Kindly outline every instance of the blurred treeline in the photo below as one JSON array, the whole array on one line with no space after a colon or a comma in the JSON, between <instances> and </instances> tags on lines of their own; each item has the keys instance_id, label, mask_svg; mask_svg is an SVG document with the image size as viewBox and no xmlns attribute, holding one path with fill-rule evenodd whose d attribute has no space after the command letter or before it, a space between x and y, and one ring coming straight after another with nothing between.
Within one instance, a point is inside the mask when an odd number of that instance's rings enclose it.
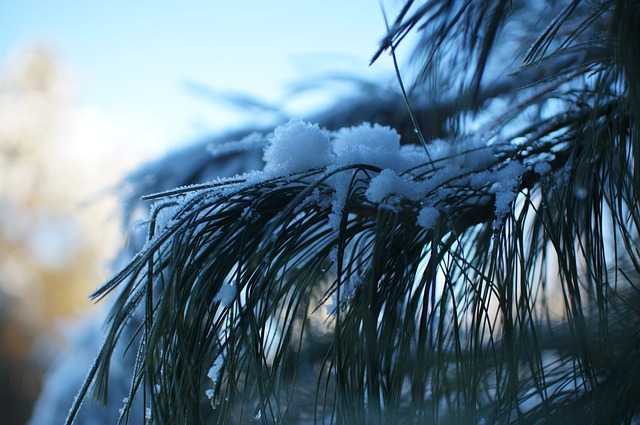
<instances>
[{"instance_id":1,"label":"blurred treeline","mask_svg":"<svg viewBox=\"0 0 640 425\"><path fill-rule=\"evenodd\" d=\"M50 48L33 47L20 50L0 66L0 400L1 422L6 425L23 424L29 418L32 404L39 392L43 372L53 360L63 339L59 337L65 321L85 312L92 306L86 297L92 286L103 278L107 269L106 260L114 243L109 236L118 233L109 227L105 214L97 211L113 211L93 204L109 201L81 199L91 194L84 190L92 184L96 188L117 177L111 168L102 182L83 171L92 164L78 163L69 156L64 143L65 126L72 122L73 87L69 73ZM97 239L87 230L91 226L103 227L105 238ZM88 150L92 141L86 140Z\"/></svg>"}]
</instances>

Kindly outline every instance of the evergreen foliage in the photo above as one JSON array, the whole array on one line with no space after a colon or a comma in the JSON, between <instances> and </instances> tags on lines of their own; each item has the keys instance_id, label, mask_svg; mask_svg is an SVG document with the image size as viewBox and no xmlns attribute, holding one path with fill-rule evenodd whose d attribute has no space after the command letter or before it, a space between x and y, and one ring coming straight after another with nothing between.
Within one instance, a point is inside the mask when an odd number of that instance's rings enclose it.
<instances>
[{"instance_id":1,"label":"evergreen foliage","mask_svg":"<svg viewBox=\"0 0 640 425\"><path fill-rule=\"evenodd\" d=\"M120 339L137 353L129 400L124 405L122 420L126 423L133 400L142 400L151 423L370 423L631 423L640 400L638 281L640 262L638 243L640 176L637 122L640 117L640 58L636 44L640 37L640 3L632 1L468 1L432 0L420 5L408 0L374 57L393 52L411 30L419 33L413 64L417 77L404 93L413 119L400 121L403 143L419 145L422 139L427 154L421 166L398 174L407 181L422 185L449 174L420 199L400 194L374 202L366 191L384 168L367 162L274 173L250 174L179 188L145 197L153 202L148 241L130 263L92 295L97 300L117 290L105 342L67 421L71 424L84 396L106 397L110 359ZM476 164L459 164L475 156L474 139L490 145L494 160ZM416 217L427 204L440 212L429 226L417 224ZM344 203L327 202L337 194L336 178L347 182ZM446 156L428 154L444 138L451 146ZM516 165L521 171L506 181L504 170ZM514 196L499 190L509 184ZM134 338L126 329L135 324Z\"/></svg>"}]
</instances>

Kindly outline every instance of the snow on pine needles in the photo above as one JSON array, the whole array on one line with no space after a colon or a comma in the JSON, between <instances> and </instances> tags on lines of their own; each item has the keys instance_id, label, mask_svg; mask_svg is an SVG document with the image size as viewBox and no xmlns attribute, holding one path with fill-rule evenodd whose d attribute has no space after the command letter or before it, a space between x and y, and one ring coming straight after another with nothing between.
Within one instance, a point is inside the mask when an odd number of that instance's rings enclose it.
<instances>
[{"instance_id":1,"label":"snow on pine needles","mask_svg":"<svg viewBox=\"0 0 640 425\"><path fill-rule=\"evenodd\" d=\"M173 195L185 195L171 211L177 211L202 189L208 190L210 195L227 196L274 180L285 185L295 179L298 183L302 180L309 184L322 183L324 190L315 190L302 202L332 209L327 216L330 226L337 231L349 196L355 192L363 195L361 200L382 208L398 210L403 205L411 205L415 223L427 230L464 208L493 205L495 216L493 228L499 230L515 199L521 177L529 168L548 171L551 166L544 161L525 166L517 159L504 160L496 157L496 148L479 139L434 140L427 145L428 151L416 144L400 144L400 134L390 127L367 123L334 131L325 130L316 125L295 118L277 128L266 140L263 169L230 178L223 178L207 183L146 196L145 199L161 199ZM236 152L265 145L265 138L253 133L247 140L225 143L221 149L211 145L209 152L215 156L231 151ZM176 221L157 219L157 228L168 227ZM368 179L354 179L354 173L363 169L367 171Z\"/></svg>"},{"instance_id":2,"label":"snow on pine needles","mask_svg":"<svg viewBox=\"0 0 640 425\"><path fill-rule=\"evenodd\" d=\"M281 176L292 175L314 169L324 169L323 173L312 174L314 179L326 181L329 191L316 191L306 201L325 207L330 205L329 224L337 231L349 194L357 188L362 189L364 200L384 208L398 209L405 202L419 206L415 211L416 224L428 230L435 226L441 217L447 217L453 209L481 205L493 200L496 218L494 228L499 229L515 198L519 181L526 168L518 161L499 162L492 148L480 140L433 141L428 145L429 153L417 145L400 145L400 136L394 129L376 124L364 123L358 126L332 131L321 129L318 125L304 122L299 119L292 119L287 123L278 127L268 141L264 155L265 166L263 171L253 171L245 180L252 183ZM366 166L370 173L368 184L361 180L354 186L353 175L357 166Z\"/></svg>"},{"instance_id":3,"label":"snow on pine needles","mask_svg":"<svg viewBox=\"0 0 640 425\"><path fill-rule=\"evenodd\" d=\"M255 344L282 350L277 339L266 331L276 316L285 329L296 321L296 305L303 305L302 297L323 285L321 300L330 315L354 308L357 316L361 288L370 288L384 280L383 290L404 292L414 284L419 269L407 269L406 258L415 258L416 268L426 257L425 247L434 245L459 222L468 227L494 218L493 229L499 231L512 208L525 172L534 172L535 163L524 165L502 145L501 151L479 139L433 140L425 148L415 144L401 144L400 135L392 128L368 123L333 131L294 118L266 137L256 136L209 150L213 156L264 146L264 169L146 196L146 200L156 201L151 207L149 240L131 262L91 296L100 299L121 284L125 285L118 299L126 311L135 311L146 294L148 306L169 302L178 304L168 311L149 307L143 346L149 360L170 349L171 342L160 336L180 332L174 323L206 321L198 329L217 338L207 338L202 352L223 352L233 341L237 326L250 334L257 329ZM230 381L219 375L220 357L208 374L215 384L206 394L217 401L217 392L232 391L234 376ZM200 383L202 377L180 368L178 352L176 361L157 365ZM119 326L126 324L126 314L115 318L108 339L115 341ZM252 311L251 319L244 318L240 311ZM399 249L403 256L393 256Z\"/></svg>"},{"instance_id":4,"label":"snow on pine needles","mask_svg":"<svg viewBox=\"0 0 640 425\"><path fill-rule=\"evenodd\" d=\"M515 200L522 176L529 169L549 171L549 163L524 165L517 159L498 158L496 148L478 139L434 140L427 145L428 152L417 144L400 144L400 135L393 128L367 123L333 132L299 119L291 119L288 123L281 125L267 138L252 133L249 140L227 143L222 151L213 147L209 151L214 156L219 152L236 151L264 145L264 168L231 178L222 178L209 183L185 187L146 197L160 201L152 209L157 231L154 240L163 239L182 222L180 216L213 199L219 205L233 203L235 199L244 199L245 205L239 220L249 222L259 216L252 203L241 197L255 190L265 192L295 186L300 193L294 199L294 212L312 205L325 212L328 227L339 232L346 211L351 212L347 203L365 205L373 216L377 209L401 212L403 217L427 232L441 224L446 230L456 218L468 211L477 211L479 207L492 209L494 214L493 229L499 231ZM226 307L233 302L237 289L232 283L222 287L215 299ZM155 246L152 238L146 248Z\"/></svg>"}]
</instances>

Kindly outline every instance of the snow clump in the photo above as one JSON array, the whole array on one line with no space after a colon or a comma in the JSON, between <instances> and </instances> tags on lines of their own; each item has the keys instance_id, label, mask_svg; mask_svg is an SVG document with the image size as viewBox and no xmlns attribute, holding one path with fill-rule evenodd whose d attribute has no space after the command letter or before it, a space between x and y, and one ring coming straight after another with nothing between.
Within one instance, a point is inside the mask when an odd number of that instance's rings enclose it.
<instances>
[{"instance_id":1,"label":"snow clump","mask_svg":"<svg viewBox=\"0 0 640 425\"><path fill-rule=\"evenodd\" d=\"M212 382L213 388L205 390L205 395L211 400L213 399L215 391L216 386L220 377L224 363L224 359L223 355L219 354L215 359L213 364L209 370L207 376Z\"/></svg>"},{"instance_id":2,"label":"snow clump","mask_svg":"<svg viewBox=\"0 0 640 425\"><path fill-rule=\"evenodd\" d=\"M332 191L329 198L316 190L305 202L312 202L324 208L330 206L329 225L338 231L347 200L354 189L362 189L366 200L385 208L397 208L402 200L419 205L416 211L416 224L427 230L432 229L439 221L442 215L451 213L447 209L453 199L457 207L485 205L489 199L494 199L495 217L493 228L500 229L515 199L520 179L527 168L516 159L499 168L494 149L481 140L469 139L450 141L436 140L429 143L427 152L421 145L400 145L400 136L393 128L367 123L332 132L298 119L294 119L276 128L264 151L265 169L247 176L247 182L255 182L262 179L289 175L313 169L324 169L326 173L315 175L312 179L323 179ZM360 166L381 170L368 173L371 177L367 185L363 179L353 179ZM542 174L549 171L548 164L536 164L536 171Z\"/></svg>"},{"instance_id":3,"label":"snow clump","mask_svg":"<svg viewBox=\"0 0 640 425\"><path fill-rule=\"evenodd\" d=\"M521 163L513 161L508 163L505 167L500 170L500 174L493 186L492 191L495 195L495 214L496 218L493 223L493 227L496 231L502 226L504 219L510 210L513 203L516 197L516 192L520 178L526 169Z\"/></svg>"},{"instance_id":4,"label":"snow clump","mask_svg":"<svg viewBox=\"0 0 640 425\"><path fill-rule=\"evenodd\" d=\"M287 124L277 127L264 153L265 172L285 174L303 171L327 166L332 163L331 143L326 133L321 130L318 126L306 123L298 119L292 119Z\"/></svg>"},{"instance_id":5,"label":"snow clump","mask_svg":"<svg viewBox=\"0 0 640 425\"><path fill-rule=\"evenodd\" d=\"M290 177L312 184L320 182L298 206L313 204L328 211L328 225L335 230L341 229L346 204L353 193L362 194L360 201L393 210L404 208L406 213L412 211L417 225L428 231L453 217L457 212L478 206L493 206L495 214L493 228L499 230L509 212L516 197L522 175L528 171L544 174L552 170L544 157L535 164L525 164L515 159L499 160L496 155L497 147L487 145L485 141L469 137L451 141L433 140L426 146L400 144L400 135L394 129L376 124L364 123L357 126L330 131L298 119L292 119L274 130L273 134L265 138L253 134L232 146L218 146L214 154L261 144L266 140L263 157L265 164L263 170L212 182L208 187L217 187L218 193L225 196L272 179L286 183ZM236 295L235 285L223 286L215 298L225 307L230 306ZM186 196L173 208L167 207L166 215L171 216L190 199ZM245 219L250 220L251 214L247 213Z\"/></svg>"},{"instance_id":6,"label":"snow clump","mask_svg":"<svg viewBox=\"0 0 640 425\"><path fill-rule=\"evenodd\" d=\"M440 216L439 210L435 208L430 206L426 206L420 210L417 220L417 224L427 230L434 228Z\"/></svg>"},{"instance_id":7,"label":"snow clump","mask_svg":"<svg viewBox=\"0 0 640 425\"><path fill-rule=\"evenodd\" d=\"M384 127L377 124L372 125L365 123L356 127L344 128L337 131L333 141L333 151L336 156L336 164L341 165L364 164L376 166L382 168L392 168L400 162L400 135L394 130L388 127Z\"/></svg>"}]
</instances>

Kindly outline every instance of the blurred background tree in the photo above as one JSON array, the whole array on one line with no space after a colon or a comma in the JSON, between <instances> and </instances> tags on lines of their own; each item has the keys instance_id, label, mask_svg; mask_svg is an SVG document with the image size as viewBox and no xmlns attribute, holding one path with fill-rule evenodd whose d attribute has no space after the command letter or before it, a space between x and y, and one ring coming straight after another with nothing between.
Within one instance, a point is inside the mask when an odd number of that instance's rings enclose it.
<instances>
[{"instance_id":1,"label":"blurred background tree","mask_svg":"<svg viewBox=\"0 0 640 425\"><path fill-rule=\"evenodd\" d=\"M0 408L3 413L2 423L16 425L24 423L30 415L31 404L39 393L41 374L51 363L63 341L60 334L61 321L74 319L88 311L92 305L85 296L96 280L103 279L108 268L107 261L116 241L117 225L106 220L115 201L104 198L83 204L82 197L98 190L111 178L117 179L117 166L101 180L88 168L92 165L76 162L66 154L64 142L60 138L71 111L73 92L70 76L51 48L42 46L24 48L3 65L0 71ZM90 231L89 224L103 226L104 238Z\"/></svg>"}]
</instances>

